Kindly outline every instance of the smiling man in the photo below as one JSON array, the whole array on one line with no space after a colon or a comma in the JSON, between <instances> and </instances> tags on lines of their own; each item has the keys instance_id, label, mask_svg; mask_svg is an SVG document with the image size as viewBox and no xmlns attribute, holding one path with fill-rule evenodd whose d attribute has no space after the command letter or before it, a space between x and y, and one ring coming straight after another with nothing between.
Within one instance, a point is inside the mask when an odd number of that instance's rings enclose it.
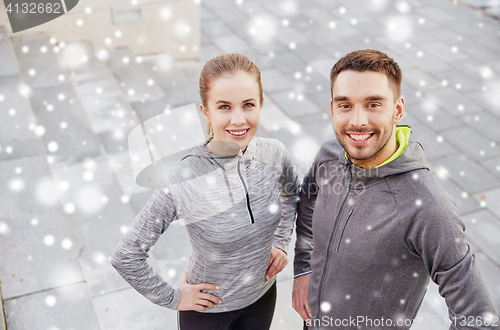
<instances>
[{"instance_id":1,"label":"smiling man","mask_svg":"<svg viewBox=\"0 0 500 330\"><path fill-rule=\"evenodd\" d=\"M465 228L457 213L453 200L430 173L421 145L410 139L411 129L407 126L396 126L402 119L405 109L405 103L400 91L402 75L398 65L384 53L373 50L364 50L350 53L336 63L331 71L331 110L336 140L327 141L320 150L303 182L297 222L297 242L295 247L293 305L305 321L304 329L409 329L413 323L421 323L424 329L439 328L429 320L414 320L424 296L430 278L439 285L439 292L445 299L449 309L450 329L500 329L498 315L480 273L477 262L465 239Z\"/></svg>"}]
</instances>

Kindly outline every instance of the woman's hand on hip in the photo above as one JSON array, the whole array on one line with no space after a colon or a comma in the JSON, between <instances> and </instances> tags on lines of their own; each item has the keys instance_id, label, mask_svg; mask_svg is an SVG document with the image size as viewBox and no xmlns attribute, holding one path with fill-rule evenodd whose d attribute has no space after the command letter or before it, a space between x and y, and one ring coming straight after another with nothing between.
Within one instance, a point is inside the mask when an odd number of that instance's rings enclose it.
<instances>
[{"instance_id":1,"label":"woman's hand on hip","mask_svg":"<svg viewBox=\"0 0 500 330\"><path fill-rule=\"evenodd\" d=\"M275 275L282 271L288 263L287 254L282 250L278 248L272 247L270 260L269 261L266 274L266 278L267 282L269 280Z\"/></svg>"},{"instance_id":2,"label":"woman's hand on hip","mask_svg":"<svg viewBox=\"0 0 500 330\"><path fill-rule=\"evenodd\" d=\"M180 301L176 309L181 311L186 310L206 311L209 308L215 308L217 304L221 303L221 300L217 297L211 294L201 292L201 290L218 290L220 289L217 285L213 284L204 283L191 285L187 283L188 271L187 269L184 274L183 278L178 288L180 292Z\"/></svg>"}]
</instances>

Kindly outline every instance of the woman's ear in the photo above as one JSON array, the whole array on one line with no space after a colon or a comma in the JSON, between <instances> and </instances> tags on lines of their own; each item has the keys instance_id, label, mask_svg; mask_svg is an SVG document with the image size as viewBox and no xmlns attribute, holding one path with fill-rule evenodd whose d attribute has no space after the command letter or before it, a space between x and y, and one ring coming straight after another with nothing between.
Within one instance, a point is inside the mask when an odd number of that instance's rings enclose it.
<instances>
[{"instance_id":1,"label":"woman's ear","mask_svg":"<svg viewBox=\"0 0 500 330\"><path fill-rule=\"evenodd\" d=\"M203 114L207 122L210 123L210 119L209 112L207 108L202 105L204 104L200 104L200 110Z\"/></svg>"}]
</instances>

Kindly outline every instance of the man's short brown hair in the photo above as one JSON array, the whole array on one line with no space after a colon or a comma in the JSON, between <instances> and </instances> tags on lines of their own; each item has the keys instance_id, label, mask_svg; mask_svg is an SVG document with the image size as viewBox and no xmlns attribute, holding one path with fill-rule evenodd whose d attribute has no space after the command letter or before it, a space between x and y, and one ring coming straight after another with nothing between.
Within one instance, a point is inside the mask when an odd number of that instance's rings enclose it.
<instances>
[{"instance_id":1,"label":"man's short brown hair","mask_svg":"<svg viewBox=\"0 0 500 330\"><path fill-rule=\"evenodd\" d=\"M393 98L398 99L401 94L401 88L402 74L398 64L391 58L381 51L375 50L367 49L365 50L360 50L349 53L342 58L332 67L330 75L331 89L331 94L333 91L333 86L337 77L342 71L351 70L359 72L370 71L383 73L388 77L389 81L393 83L395 88L393 91L395 94Z\"/></svg>"}]
</instances>

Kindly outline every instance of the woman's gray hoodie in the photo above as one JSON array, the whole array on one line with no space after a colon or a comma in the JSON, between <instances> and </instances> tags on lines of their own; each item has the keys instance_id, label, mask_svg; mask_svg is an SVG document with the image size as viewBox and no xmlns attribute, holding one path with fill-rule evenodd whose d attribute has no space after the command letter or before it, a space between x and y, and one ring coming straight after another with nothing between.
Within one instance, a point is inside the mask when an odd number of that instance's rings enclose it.
<instances>
[{"instance_id":1,"label":"woman's gray hoodie","mask_svg":"<svg viewBox=\"0 0 500 330\"><path fill-rule=\"evenodd\" d=\"M209 283L219 285L220 291L206 291L222 299L222 303L205 311L214 313L241 309L258 300L274 282L274 278L266 282L265 277L272 246L279 248L286 252L291 238L296 212L299 185L288 150L277 140L254 137L244 152L236 156L222 157L210 153L203 144L193 147L176 172L165 179L156 190L146 205L136 217L120 243L112 259L112 264L128 283L152 302L173 309L178 306L180 293L160 277L147 262L148 252L172 221L181 219L186 225L193 249L189 263L188 284Z\"/></svg>"}]
</instances>

